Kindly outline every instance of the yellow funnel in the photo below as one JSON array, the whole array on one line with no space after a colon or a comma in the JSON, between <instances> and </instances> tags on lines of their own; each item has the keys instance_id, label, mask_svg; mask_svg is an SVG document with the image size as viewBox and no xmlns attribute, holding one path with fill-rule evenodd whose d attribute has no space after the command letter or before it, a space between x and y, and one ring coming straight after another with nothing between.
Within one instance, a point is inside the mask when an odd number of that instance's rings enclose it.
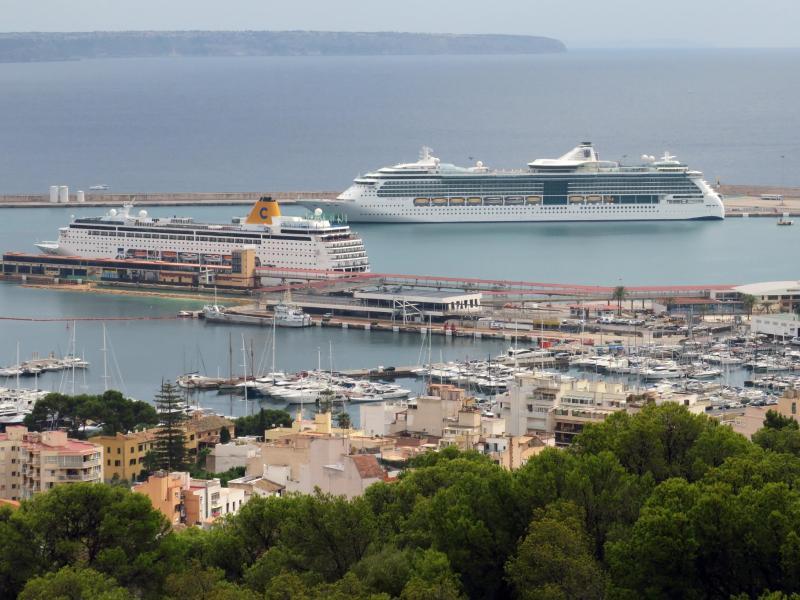
<instances>
[{"instance_id":1,"label":"yellow funnel","mask_svg":"<svg viewBox=\"0 0 800 600\"><path fill-rule=\"evenodd\" d=\"M246 220L246 224L272 224L274 217L280 217L281 215L278 203L270 197L264 195L255 203Z\"/></svg>"}]
</instances>

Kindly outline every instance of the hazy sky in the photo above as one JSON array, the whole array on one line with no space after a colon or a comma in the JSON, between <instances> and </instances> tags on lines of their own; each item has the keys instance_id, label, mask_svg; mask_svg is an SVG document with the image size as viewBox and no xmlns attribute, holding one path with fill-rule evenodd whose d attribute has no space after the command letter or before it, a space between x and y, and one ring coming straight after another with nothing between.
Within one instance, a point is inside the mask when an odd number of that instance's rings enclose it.
<instances>
[{"instance_id":1,"label":"hazy sky","mask_svg":"<svg viewBox=\"0 0 800 600\"><path fill-rule=\"evenodd\" d=\"M742 47L798 47L799 0L558 0L338 0L0 0L0 31L44 31L224 29L304 29L358 31L392 31L535 34L560 38L570 47L691 46Z\"/></svg>"}]
</instances>

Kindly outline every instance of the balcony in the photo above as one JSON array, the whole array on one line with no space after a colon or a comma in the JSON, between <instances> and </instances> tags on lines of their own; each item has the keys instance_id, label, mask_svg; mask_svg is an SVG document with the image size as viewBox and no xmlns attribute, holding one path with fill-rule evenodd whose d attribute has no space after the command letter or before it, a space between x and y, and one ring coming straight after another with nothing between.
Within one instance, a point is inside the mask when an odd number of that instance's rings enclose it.
<instances>
[{"instance_id":1,"label":"balcony","mask_svg":"<svg viewBox=\"0 0 800 600\"><path fill-rule=\"evenodd\" d=\"M60 473L56 478L57 481L68 482L80 482L91 481L95 480L99 478L99 473L88 471L87 472L77 473Z\"/></svg>"}]
</instances>

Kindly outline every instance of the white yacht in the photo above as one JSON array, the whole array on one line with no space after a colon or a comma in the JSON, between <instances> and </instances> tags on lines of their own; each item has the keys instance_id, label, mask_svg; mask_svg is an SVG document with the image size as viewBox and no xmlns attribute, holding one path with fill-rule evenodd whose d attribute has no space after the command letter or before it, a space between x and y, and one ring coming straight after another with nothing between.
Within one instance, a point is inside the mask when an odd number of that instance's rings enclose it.
<instances>
[{"instance_id":1,"label":"white yacht","mask_svg":"<svg viewBox=\"0 0 800 600\"><path fill-rule=\"evenodd\" d=\"M132 205L126 205L120 210L112 209L103 217L79 218L59 230L58 241L37 243L37 247L47 254L118 259L135 259L213 265L232 265L232 250L250 248L255 250L256 266L296 269L314 269L350 272L369 272L369 262L362 240L344 224L335 224L323 218L320 210L310 218L281 215L277 202L268 197L262 197L255 204L246 218L234 218L231 224L203 224L186 217L151 218L144 209L134 214Z\"/></svg>"},{"instance_id":2,"label":"white yacht","mask_svg":"<svg viewBox=\"0 0 800 600\"><path fill-rule=\"evenodd\" d=\"M307 327L312 324L312 320L311 316L300 309L286 304L279 304L274 307L273 313L276 325L280 327Z\"/></svg>"},{"instance_id":3,"label":"white yacht","mask_svg":"<svg viewBox=\"0 0 800 600\"><path fill-rule=\"evenodd\" d=\"M351 186L334 200L298 200L299 204L340 213L352 222L506 222L547 221L620 221L724 219L724 208L720 196L703 178L702 173L691 169L666 152L660 159L643 154L641 165L624 166L617 162L602 160L590 142L584 142L557 159L538 159L528 163L527 169L515 171L492 170L479 161L473 167L461 167L441 162L429 148L423 148L418 161L385 167L356 178Z\"/></svg>"}]
</instances>

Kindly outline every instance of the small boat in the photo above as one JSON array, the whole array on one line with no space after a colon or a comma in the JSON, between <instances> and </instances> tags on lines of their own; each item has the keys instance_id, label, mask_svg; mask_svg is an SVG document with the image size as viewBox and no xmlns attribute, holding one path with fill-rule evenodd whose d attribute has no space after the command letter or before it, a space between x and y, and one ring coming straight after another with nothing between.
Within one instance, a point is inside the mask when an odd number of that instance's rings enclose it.
<instances>
[{"instance_id":1,"label":"small boat","mask_svg":"<svg viewBox=\"0 0 800 600\"><path fill-rule=\"evenodd\" d=\"M786 219L782 216L777 222L778 227L779 226L790 226L794 224L792 220Z\"/></svg>"},{"instance_id":2,"label":"small boat","mask_svg":"<svg viewBox=\"0 0 800 600\"><path fill-rule=\"evenodd\" d=\"M96 184L89 187L89 190L94 191L100 191L109 190L111 186L104 184Z\"/></svg>"}]
</instances>

